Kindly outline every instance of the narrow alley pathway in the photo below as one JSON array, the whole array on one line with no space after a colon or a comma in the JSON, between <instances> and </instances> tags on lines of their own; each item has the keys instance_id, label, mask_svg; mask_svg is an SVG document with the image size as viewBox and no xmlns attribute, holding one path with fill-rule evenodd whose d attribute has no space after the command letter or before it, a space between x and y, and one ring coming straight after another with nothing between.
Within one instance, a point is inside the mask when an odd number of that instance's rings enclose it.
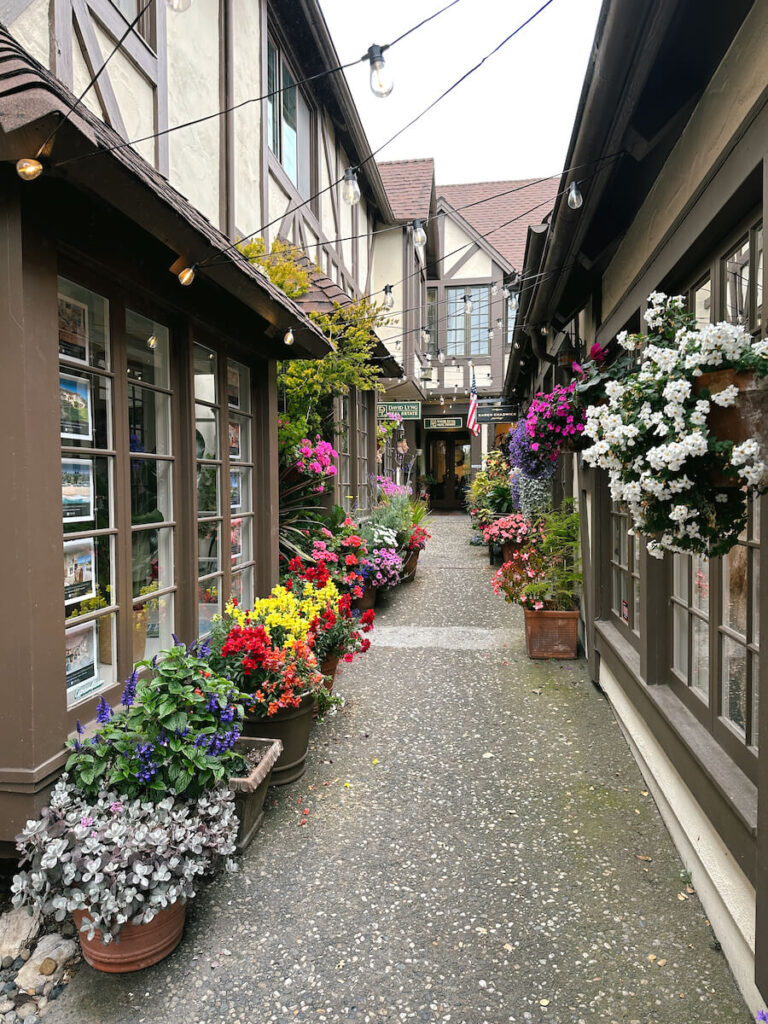
<instances>
[{"instance_id":1,"label":"narrow alley pathway","mask_svg":"<svg viewBox=\"0 0 768 1024\"><path fill-rule=\"evenodd\" d=\"M592 1024L598 1022L629 1024L746 1024L750 1019L696 897L679 901L681 864L606 702L587 680L584 663L531 663L525 656L521 614L491 593L486 550L469 547L466 516L436 517L416 578L381 604L371 654L340 672L336 687L348 698L345 709L315 730L305 778L270 794L266 824L235 875L205 892L190 908L185 940L168 961L138 975L101 976L84 965L47 1015L52 1024L338 1022L443 1021L455 1024Z\"/></svg>"}]
</instances>

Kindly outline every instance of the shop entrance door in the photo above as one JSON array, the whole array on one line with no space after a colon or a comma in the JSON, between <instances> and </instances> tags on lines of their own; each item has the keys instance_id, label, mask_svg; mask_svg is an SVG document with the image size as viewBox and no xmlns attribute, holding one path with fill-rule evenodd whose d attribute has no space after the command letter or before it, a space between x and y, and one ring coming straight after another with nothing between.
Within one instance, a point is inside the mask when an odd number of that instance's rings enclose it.
<instances>
[{"instance_id":1,"label":"shop entrance door","mask_svg":"<svg viewBox=\"0 0 768 1024\"><path fill-rule=\"evenodd\" d=\"M470 482L471 458L471 447L468 433L464 432L448 435L433 434L429 438L429 474L435 481L430 487L430 499L432 507L447 509L463 509L465 505L465 494Z\"/></svg>"}]
</instances>

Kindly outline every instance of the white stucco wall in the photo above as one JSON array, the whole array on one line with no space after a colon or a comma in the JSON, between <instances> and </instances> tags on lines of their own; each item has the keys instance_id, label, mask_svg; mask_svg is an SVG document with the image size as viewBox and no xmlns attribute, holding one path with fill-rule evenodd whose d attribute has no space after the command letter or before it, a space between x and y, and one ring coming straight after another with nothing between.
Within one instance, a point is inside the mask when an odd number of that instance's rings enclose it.
<instances>
[{"instance_id":1,"label":"white stucco wall","mask_svg":"<svg viewBox=\"0 0 768 1024\"><path fill-rule=\"evenodd\" d=\"M281 221L287 210L291 199L281 186L275 176L270 173L268 177L268 194L269 204L267 214L271 226L268 231L270 241L281 233Z\"/></svg>"},{"instance_id":2,"label":"white stucco wall","mask_svg":"<svg viewBox=\"0 0 768 1024\"><path fill-rule=\"evenodd\" d=\"M91 75L76 36L73 32L72 48L73 68L73 91L78 97L82 94L88 85ZM104 119L104 114L95 88L91 88L85 95L81 103L99 117Z\"/></svg>"},{"instance_id":3,"label":"white stucco wall","mask_svg":"<svg viewBox=\"0 0 768 1024\"><path fill-rule=\"evenodd\" d=\"M366 237L357 238L358 256L358 279L357 283L361 293L365 293L368 268L368 257L369 235L371 228L369 221L368 207L365 201L362 197L359 205L358 224L357 233Z\"/></svg>"},{"instance_id":4,"label":"white stucco wall","mask_svg":"<svg viewBox=\"0 0 768 1024\"><path fill-rule=\"evenodd\" d=\"M404 285L401 281L403 270L402 231L393 230L377 234L374 239L370 293L377 301L383 299L382 290L386 284L392 284L394 301L393 312L397 315L404 307ZM392 326L379 328L377 332L397 358L400 347L399 341L403 331L403 316L396 315ZM390 345L387 339L398 338L397 350ZM378 223L375 228L380 229L386 226Z\"/></svg>"},{"instance_id":5,"label":"white stucco wall","mask_svg":"<svg viewBox=\"0 0 768 1024\"><path fill-rule=\"evenodd\" d=\"M128 142L155 133L154 104L154 88L130 59L121 50L114 54L108 66L109 77L126 130ZM117 41L106 34L94 19L93 24L98 43L104 60L111 53ZM135 149L151 164L155 164L155 144L152 139L135 145Z\"/></svg>"},{"instance_id":6,"label":"white stucco wall","mask_svg":"<svg viewBox=\"0 0 768 1024\"><path fill-rule=\"evenodd\" d=\"M221 108L219 89L219 38L218 5L208 2L195 3L182 15L167 17L169 120L171 126L217 111ZM220 227L219 191L220 117L169 134L170 182L216 225Z\"/></svg>"},{"instance_id":7,"label":"white stucco wall","mask_svg":"<svg viewBox=\"0 0 768 1024\"><path fill-rule=\"evenodd\" d=\"M263 223L260 188L261 174L261 101L248 104L233 113L234 139L235 223L241 234L248 235ZM259 4L239 1L233 5L233 84L234 102L239 103L262 94L260 58L261 50Z\"/></svg>"},{"instance_id":8,"label":"white stucco wall","mask_svg":"<svg viewBox=\"0 0 768 1024\"><path fill-rule=\"evenodd\" d=\"M734 133L766 87L765 41L768 36L768 3L753 6L688 122L671 154L621 243L603 278L603 319L607 320L625 292L639 273L648 255L657 249L670 225L681 213L691 196L717 161L732 144Z\"/></svg>"},{"instance_id":9,"label":"white stucco wall","mask_svg":"<svg viewBox=\"0 0 768 1024\"><path fill-rule=\"evenodd\" d=\"M46 67L50 67L49 60L49 0L33 0L29 7L17 18L8 25L9 29L21 45L36 59Z\"/></svg>"},{"instance_id":10,"label":"white stucco wall","mask_svg":"<svg viewBox=\"0 0 768 1024\"><path fill-rule=\"evenodd\" d=\"M474 243L473 239L459 226L452 220L450 216L446 216L444 221L445 227L445 236L444 250L445 254L451 253L463 246L462 250L447 258L444 265L445 272L449 272ZM473 255L460 269L457 274L457 280L462 278L469 279L490 277L492 273L492 261L488 255L481 251Z\"/></svg>"}]
</instances>

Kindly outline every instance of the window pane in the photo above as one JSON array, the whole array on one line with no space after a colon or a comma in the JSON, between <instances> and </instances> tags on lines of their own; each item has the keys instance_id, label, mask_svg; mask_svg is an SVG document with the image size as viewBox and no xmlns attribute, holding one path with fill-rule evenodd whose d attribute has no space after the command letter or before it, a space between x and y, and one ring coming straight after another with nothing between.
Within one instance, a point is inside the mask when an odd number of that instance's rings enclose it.
<instances>
[{"instance_id":1,"label":"window pane","mask_svg":"<svg viewBox=\"0 0 768 1024\"><path fill-rule=\"evenodd\" d=\"M673 593L687 604L689 597L688 589L690 564L689 557L676 553L673 556Z\"/></svg>"},{"instance_id":2,"label":"window pane","mask_svg":"<svg viewBox=\"0 0 768 1024\"><path fill-rule=\"evenodd\" d=\"M758 498L750 502L750 534L752 540L760 540L760 499Z\"/></svg>"},{"instance_id":3,"label":"window pane","mask_svg":"<svg viewBox=\"0 0 768 1024\"><path fill-rule=\"evenodd\" d=\"M621 616L621 571L614 566L612 570L612 583L611 606L614 611Z\"/></svg>"},{"instance_id":4,"label":"window pane","mask_svg":"<svg viewBox=\"0 0 768 1024\"><path fill-rule=\"evenodd\" d=\"M252 511L252 495L251 470L243 468L231 469L230 478L231 483L230 492L230 509L232 513L244 514Z\"/></svg>"},{"instance_id":5,"label":"window pane","mask_svg":"<svg viewBox=\"0 0 768 1024\"><path fill-rule=\"evenodd\" d=\"M230 459L248 462L251 456L250 435L250 419L232 415L228 427L228 443Z\"/></svg>"},{"instance_id":6,"label":"window pane","mask_svg":"<svg viewBox=\"0 0 768 1024\"><path fill-rule=\"evenodd\" d=\"M217 398L216 380L217 376L217 360L216 353L196 343L193 350L194 392L196 400L216 404Z\"/></svg>"},{"instance_id":7,"label":"window pane","mask_svg":"<svg viewBox=\"0 0 768 1024\"><path fill-rule=\"evenodd\" d=\"M694 289L693 294L692 312L694 313L698 326L703 326L711 322L711 282L708 275L705 280Z\"/></svg>"},{"instance_id":8,"label":"window pane","mask_svg":"<svg viewBox=\"0 0 768 1024\"><path fill-rule=\"evenodd\" d=\"M81 701L99 691L114 685L117 677L116 666L116 614L111 614L70 627L65 633L65 665L67 700L67 708L71 708Z\"/></svg>"},{"instance_id":9,"label":"window pane","mask_svg":"<svg viewBox=\"0 0 768 1024\"><path fill-rule=\"evenodd\" d=\"M761 225L755 233L755 317L753 326L758 329L762 324L763 282L763 229Z\"/></svg>"},{"instance_id":10,"label":"window pane","mask_svg":"<svg viewBox=\"0 0 768 1024\"><path fill-rule=\"evenodd\" d=\"M724 317L728 322L736 324L748 324L749 304L749 288L750 272L749 259L750 247L748 238L743 240L724 260Z\"/></svg>"},{"instance_id":11,"label":"window pane","mask_svg":"<svg viewBox=\"0 0 768 1024\"><path fill-rule=\"evenodd\" d=\"M300 92L297 89L298 116L298 190L303 199L309 199L312 193L312 118L311 111Z\"/></svg>"},{"instance_id":12,"label":"window pane","mask_svg":"<svg viewBox=\"0 0 768 1024\"><path fill-rule=\"evenodd\" d=\"M758 646L760 637L760 626L759 622L760 616L760 551L753 549L751 553L752 561L752 633L751 642Z\"/></svg>"},{"instance_id":13,"label":"window pane","mask_svg":"<svg viewBox=\"0 0 768 1024\"><path fill-rule=\"evenodd\" d=\"M162 387L169 388L169 335L167 327L126 309L126 338L128 373L129 378Z\"/></svg>"},{"instance_id":14,"label":"window pane","mask_svg":"<svg viewBox=\"0 0 768 1024\"><path fill-rule=\"evenodd\" d=\"M218 415L217 411L208 406L195 404L195 424L196 458L201 459L219 460L220 456L218 444Z\"/></svg>"},{"instance_id":15,"label":"window pane","mask_svg":"<svg viewBox=\"0 0 768 1024\"><path fill-rule=\"evenodd\" d=\"M197 471L197 499L198 517L209 517L219 514L219 467L205 464L198 464Z\"/></svg>"},{"instance_id":16,"label":"window pane","mask_svg":"<svg viewBox=\"0 0 768 1024\"><path fill-rule=\"evenodd\" d=\"M281 138L281 162L290 180L296 185L298 184L298 155L297 90L294 83L294 79L284 61L282 67L282 112L281 125L282 129Z\"/></svg>"},{"instance_id":17,"label":"window pane","mask_svg":"<svg viewBox=\"0 0 768 1024\"><path fill-rule=\"evenodd\" d=\"M232 574L232 598L237 601L240 608L248 608L252 606L254 593L253 584L253 568L249 567L245 569Z\"/></svg>"},{"instance_id":18,"label":"window pane","mask_svg":"<svg viewBox=\"0 0 768 1024\"><path fill-rule=\"evenodd\" d=\"M174 629L174 595L169 593L134 604L133 611L133 659L134 663L145 658L151 658L162 650L167 649L173 645L172 633Z\"/></svg>"},{"instance_id":19,"label":"window pane","mask_svg":"<svg viewBox=\"0 0 768 1024\"><path fill-rule=\"evenodd\" d=\"M198 523L198 576L204 576L220 570L219 544L220 526L218 522Z\"/></svg>"},{"instance_id":20,"label":"window pane","mask_svg":"<svg viewBox=\"0 0 768 1024\"><path fill-rule=\"evenodd\" d=\"M517 305L513 302L512 298L507 300L506 307L506 326L507 334L506 336L507 344L512 344L517 312Z\"/></svg>"},{"instance_id":21,"label":"window pane","mask_svg":"<svg viewBox=\"0 0 768 1024\"><path fill-rule=\"evenodd\" d=\"M635 632L639 633L640 629L640 584L638 579L633 579L632 583L633 601L633 617L632 626Z\"/></svg>"},{"instance_id":22,"label":"window pane","mask_svg":"<svg viewBox=\"0 0 768 1024\"><path fill-rule=\"evenodd\" d=\"M87 366L104 369L110 369L109 350L109 305L106 299L92 291L60 276L58 280L58 342L60 355Z\"/></svg>"},{"instance_id":23,"label":"window pane","mask_svg":"<svg viewBox=\"0 0 768 1024\"><path fill-rule=\"evenodd\" d=\"M488 333L490 326L490 288L486 285L471 288L470 293L473 305L470 317L470 351L472 355L488 354L489 349L489 342Z\"/></svg>"},{"instance_id":24,"label":"window pane","mask_svg":"<svg viewBox=\"0 0 768 1024\"><path fill-rule=\"evenodd\" d=\"M743 731L745 727L747 682L746 674L747 670L747 652L744 646L728 637L722 637L722 715Z\"/></svg>"},{"instance_id":25,"label":"window pane","mask_svg":"<svg viewBox=\"0 0 768 1024\"><path fill-rule=\"evenodd\" d=\"M673 605L673 669L681 675L687 683L688 671L688 635L689 617L686 610L678 605Z\"/></svg>"},{"instance_id":26,"label":"window pane","mask_svg":"<svg viewBox=\"0 0 768 1024\"><path fill-rule=\"evenodd\" d=\"M80 532L90 529L104 529L112 526L110 497L112 484L111 479L113 460L108 457L72 457L62 456L62 515L65 533Z\"/></svg>"},{"instance_id":27,"label":"window pane","mask_svg":"<svg viewBox=\"0 0 768 1024\"><path fill-rule=\"evenodd\" d=\"M236 563L250 562L253 558L252 537L252 517L236 518L231 520L231 562Z\"/></svg>"},{"instance_id":28,"label":"window pane","mask_svg":"<svg viewBox=\"0 0 768 1024\"><path fill-rule=\"evenodd\" d=\"M691 676L690 685L704 697L706 702L709 703L709 631L707 622L695 616L691 616L691 622L693 631L691 649Z\"/></svg>"},{"instance_id":29,"label":"window pane","mask_svg":"<svg viewBox=\"0 0 768 1024\"><path fill-rule=\"evenodd\" d=\"M751 660L752 700L751 739L751 745L755 747L759 746L759 735L758 731L759 713L759 656L753 652L750 656Z\"/></svg>"},{"instance_id":30,"label":"window pane","mask_svg":"<svg viewBox=\"0 0 768 1024\"><path fill-rule=\"evenodd\" d=\"M113 545L110 536L63 541L63 571L65 614L67 619L93 612L114 603L116 594L113 588Z\"/></svg>"},{"instance_id":31,"label":"window pane","mask_svg":"<svg viewBox=\"0 0 768 1024\"><path fill-rule=\"evenodd\" d=\"M268 140L271 151L279 158L279 115L278 115L280 99L278 92L279 88L278 57L277 52L272 43L268 42L268 95L267 106Z\"/></svg>"},{"instance_id":32,"label":"window pane","mask_svg":"<svg viewBox=\"0 0 768 1024\"><path fill-rule=\"evenodd\" d=\"M172 463L163 461L135 458L130 461L131 489L131 512L133 525L144 525L154 522L171 521L173 517L172 496Z\"/></svg>"},{"instance_id":33,"label":"window pane","mask_svg":"<svg viewBox=\"0 0 768 1024\"><path fill-rule=\"evenodd\" d=\"M709 579L710 565L708 559L698 555L691 556L693 592L692 606L708 615L709 609L709 603L710 583Z\"/></svg>"},{"instance_id":34,"label":"window pane","mask_svg":"<svg viewBox=\"0 0 768 1024\"><path fill-rule=\"evenodd\" d=\"M227 364L227 404L230 409L247 413L250 409L250 372L247 367L231 360Z\"/></svg>"},{"instance_id":35,"label":"window pane","mask_svg":"<svg viewBox=\"0 0 768 1024\"><path fill-rule=\"evenodd\" d=\"M202 636L209 632L212 626L213 616L221 612L221 578L204 581L198 584L198 627L199 635Z\"/></svg>"},{"instance_id":36,"label":"window pane","mask_svg":"<svg viewBox=\"0 0 768 1024\"><path fill-rule=\"evenodd\" d=\"M170 408L170 396L129 384L128 391L129 441L131 452L171 455Z\"/></svg>"},{"instance_id":37,"label":"window pane","mask_svg":"<svg viewBox=\"0 0 768 1024\"><path fill-rule=\"evenodd\" d=\"M464 288L446 288L446 349L447 355L465 355L465 318L463 298Z\"/></svg>"},{"instance_id":38,"label":"window pane","mask_svg":"<svg viewBox=\"0 0 768 1024\"><path fill-rule=\"evenodd\" d=\"M108 449L112 447L112 424L111 383L109 379L74 367L68 368L62 367L59 376L60 414L60 435L63 444L69 446Z\"/></svg>"},{"instance_id":39,"label":"window pane","mask_svg":"<svg viewBox=\"0 0 768 1024\"><path fill-rule=\"evenodd\" d=\"M433 355L437 354L439 345L438 328L438 311L437 298L438 292L437 288L427 288L427 326L430 332L430 337L428 351Z\"/></svg>"},{"instance_id":40,"label":"window pane","mask_svg":"<svg viewBox=\"0 0 768 1024\"><path fill-rule=\"evenodd\" d=\"M132 534L132 597L139 598L148 595L159 589L165 589L173 584L173 528L165 528L158 530L135 530Z\"/></svg>"},{"instance_id":41,"label":"window pane","mask_svg":"<svg viewBox=\"0 0 768 1024\"><path fill-rule=\"evenodd\" d=\"M746 637L747 623L747 547L739 544L730 551L722 560L723 612L723 623L735 631Z\"/></svg>"}]
</instances>

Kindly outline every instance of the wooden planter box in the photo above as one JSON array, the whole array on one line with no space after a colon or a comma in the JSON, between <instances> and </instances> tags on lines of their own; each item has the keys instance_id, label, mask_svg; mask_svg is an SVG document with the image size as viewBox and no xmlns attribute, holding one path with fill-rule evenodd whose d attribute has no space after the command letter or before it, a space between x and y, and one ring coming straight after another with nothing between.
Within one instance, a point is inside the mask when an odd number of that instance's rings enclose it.
<instances>
[{"instance_id":1,"label":"wooden planter box","mask_svg":"<svg viewBox=\"0 0 768 1024\"><path fill-rule=\"evenodd\" d=\"M534 611L524 608L527 653L530 659L576 659L578 655L578 631L579 611Z\"/></svg>"},{"instance_id":2,"label":"wooden planter box","mask_svg":"<svg viewBox=\"0 0 768 1024\"><path fill-rule=\"evenodd\" d=\"M242 853L249 845L263 822L264 814L263 808L273 769L282 752L283 746L281 740L255 737L241 737L238 741L235 749L245 756L249 750L262 749L264 753L261 759L247 777L229 779L229 787L235 794L235 807L239 822L236 844L237 853Z\"/></svg>"}]
</instances>

